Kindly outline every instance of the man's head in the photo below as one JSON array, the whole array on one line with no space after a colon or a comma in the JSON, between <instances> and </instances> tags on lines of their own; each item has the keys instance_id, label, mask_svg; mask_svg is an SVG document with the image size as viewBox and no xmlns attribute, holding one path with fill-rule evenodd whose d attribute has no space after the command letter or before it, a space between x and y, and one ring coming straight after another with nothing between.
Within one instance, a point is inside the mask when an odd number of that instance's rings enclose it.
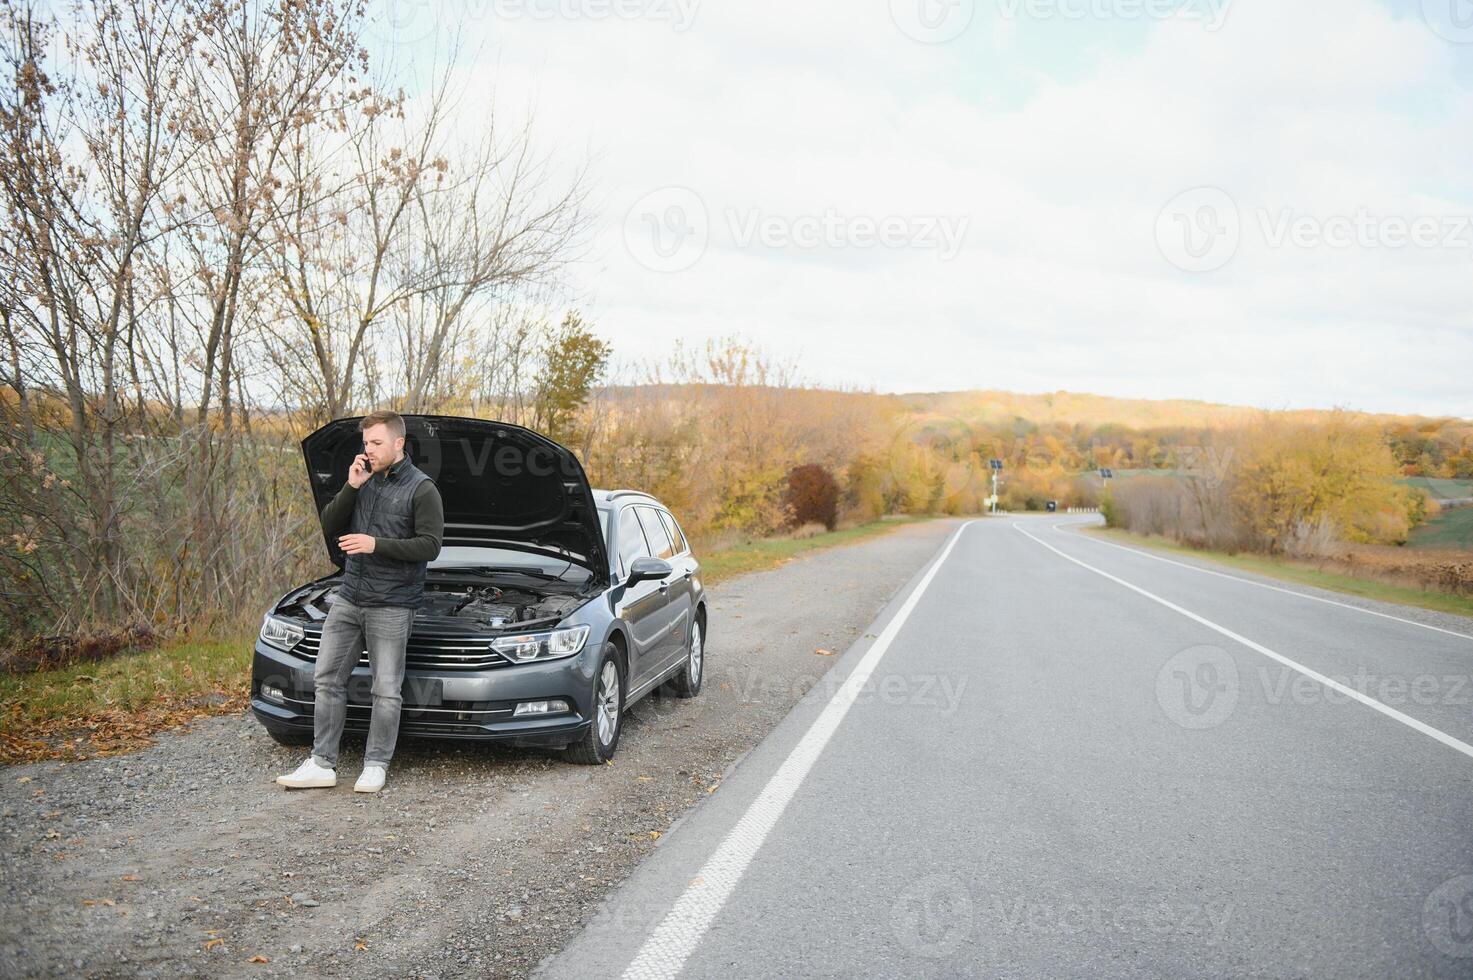
<instances>
[{"instance_id":1,"label":"man's head","mask_svg":"<svg viewBox=\"0 0 1473 980\"><path fill-rule=\"evenodd\" d=\"M401 458L405 441L405 424L403 418L393 411L383 410L373 412L363 417L360 424L363 440L363 451L368 456L372 472L383 472Z\"/></svg>"}]
</instances>

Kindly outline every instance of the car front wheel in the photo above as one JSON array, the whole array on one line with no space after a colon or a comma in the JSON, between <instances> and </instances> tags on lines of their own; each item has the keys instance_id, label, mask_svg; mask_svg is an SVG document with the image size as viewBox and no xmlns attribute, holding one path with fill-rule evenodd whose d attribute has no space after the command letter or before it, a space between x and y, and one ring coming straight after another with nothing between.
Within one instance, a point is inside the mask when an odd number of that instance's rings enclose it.
<instances>
[{"instance_id":1,"label":"car front wheel","mask_svg":"<svg viewBox=\"0 0 1473 980\"><path fill-rule=\"evenodd\" d=\"M584 765L596 765L606 763L614 755L622 727L625 686L622 663L616 646L611 642L605 644L595 678L592 718L583 738L567 747L566 761Z\"/></svg>"}]
</instances>

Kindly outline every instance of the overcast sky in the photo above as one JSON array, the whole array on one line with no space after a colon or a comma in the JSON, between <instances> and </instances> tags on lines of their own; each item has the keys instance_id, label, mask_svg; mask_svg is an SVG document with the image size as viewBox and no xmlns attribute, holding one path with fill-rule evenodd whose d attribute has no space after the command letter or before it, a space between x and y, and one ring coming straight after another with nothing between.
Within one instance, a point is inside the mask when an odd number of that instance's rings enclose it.
<instances>
[{"instance_id":1,"label":"overcast sky","mask_svg":"<svg viewBox=\"0 0 1473 980\"><path fill-rule=\"evenodd\" d=\"M586 258L571 272L570 296L626 361L661 354L674 340L738 334L797 364L806 379L891 392L994 388L1033 392L1063 389L1129 397L1182 397L1274 407L1346 406L1370 411L1473 414L1473 0L500 0L397 0L372 43L417 59L453 24L475 60L466 66L465 125L492 106L507 120L534 112L538 145L566 164L591 163L593 222Z\"/></svg>"}]
</instances>

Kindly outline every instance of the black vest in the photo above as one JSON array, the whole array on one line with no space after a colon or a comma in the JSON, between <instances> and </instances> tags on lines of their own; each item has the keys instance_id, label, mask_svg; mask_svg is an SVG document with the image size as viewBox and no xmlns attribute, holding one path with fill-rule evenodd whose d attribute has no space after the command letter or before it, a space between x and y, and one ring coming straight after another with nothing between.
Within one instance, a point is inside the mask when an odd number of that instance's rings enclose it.
<instances>
[{"instance_id":1,"label":"black vest","mask_svg":"<svg viewBox=\"0 0 1473 980\"><path fill-rule=\"evenodd\" d=\"M420 484L430 479L406 457L384 474L375 473L359 488L347 533L362 533L378 538L407 538L415 536L413 513L413 496ZM338 595L356 606L398 606L416 608L421 604L428 563L403 561L372 554L345 555L343 584Z\"/></svg>"}]
</instances>

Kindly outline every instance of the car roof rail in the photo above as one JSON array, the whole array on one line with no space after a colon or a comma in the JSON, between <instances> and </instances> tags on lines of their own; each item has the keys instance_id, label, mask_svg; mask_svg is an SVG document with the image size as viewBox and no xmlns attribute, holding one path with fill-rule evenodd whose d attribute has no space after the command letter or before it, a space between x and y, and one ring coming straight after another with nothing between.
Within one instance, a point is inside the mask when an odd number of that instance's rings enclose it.
<instances>
[{"instance_id":1,"label":"car roof rail","mask_svg":"<svg viewBox=\"0 0 1473 980\"><path fill-rule=\"evenodd\" d=\"M645 498L657 504L660 502L651 494L641 491L625 489L607 491L607 498L611 500L615 498L628 496Z\"/></svg>"}]
</instances>

